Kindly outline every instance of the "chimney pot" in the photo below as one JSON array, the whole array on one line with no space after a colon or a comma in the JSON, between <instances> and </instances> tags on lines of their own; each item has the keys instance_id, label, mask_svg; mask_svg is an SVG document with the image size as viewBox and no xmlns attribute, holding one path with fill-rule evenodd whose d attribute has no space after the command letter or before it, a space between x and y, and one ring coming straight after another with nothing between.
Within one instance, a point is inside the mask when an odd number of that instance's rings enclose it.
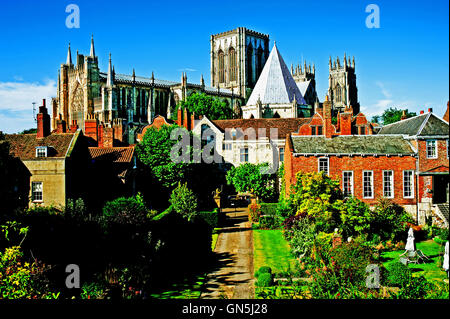
<instances>
[{"instance_id":1,"label":"chimney pot","mask_svg":"<svg viewBox=\"0 0 450 319\"><path fill-rule=\"evenodd\" d=\"M430 113L434 111L433 110L432 108L428 108L428 112Z\"/></svg>"},{"instance_id":2,"label":"chimney pot","mask_svg":"<svg viewBox=\"0 0 450 319\"><path fill-rule=\"evenodd\" d=\"M420 114L424 114L424 111L422 110L421 109Z\"/></svg>"}]
</instances>

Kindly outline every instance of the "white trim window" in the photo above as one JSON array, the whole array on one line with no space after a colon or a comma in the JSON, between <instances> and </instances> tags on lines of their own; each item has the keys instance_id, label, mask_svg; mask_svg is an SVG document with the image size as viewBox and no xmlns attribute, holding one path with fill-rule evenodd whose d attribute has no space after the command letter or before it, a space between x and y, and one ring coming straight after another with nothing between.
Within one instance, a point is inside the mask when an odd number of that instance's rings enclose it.
<instances>
[{"instance_id":1,"label":"white trim window","mask_svg":"<svg viewBox=\"0 0 450 319\"><path fill-rule=\"evenodd\" d=\"M43 182L32 182L32 201L35 202L43 202Z\"/></svg>"},{"instance_id":2,"label":"white trim window","mask_svg":"<svg viewBox=\"0 0 450 319\"><path fill-rule=\"evenodd\" d=\"M248 162L248 147L242 147L244 148L240 148L240 161L241 163L245 163Z\"/></svg>"},{"instance_id":3,"label":"white trim window","mask_svg":"<svg viewBox=\"0 0 450 319\"><path fill-rule=\"evenodd\" d=\"M427 158L436 158L438 157L437 142L436 140L427 140L426 142L426 146Z\"/></svg>"},{"instance_id":4,"label":"white trim window","mask_svg":"<svg viewBox=\"0 0 450 319\"><path fill-rule=\"evenodd\" d=\"M383 196L386 198L394 198L394 172L391 170L385 170L387 171L383 171Z\"/></svg>"},{"instance_id":5,"label":"white trim window","mask_svg":"<svg viewBox=\"0 0 450 319\"><path fill-rule=\"evenodd\" d=\"M322 157L318 159L318 172L325 172L326 175L329 175L329 158L327 157Z\"/></svg>"},{"instance_id":6,"label":"white trim window","mask_svg":"<svg viewBox=\"0 0 450 319\"><path fill-rule=\"evenodd\" d=\"M374 198L374 190L373 175L373 171L363 171L363 198L365 198L369 199Z\"/></svg>"},{"instance_id":7,"label":"white trim window","mask_svg":"<svg viewBox=\"0 0 450 319\"><path fill-rule=\"evenodd\" d=\"M406 170L404 171L403 172L403 197L406 198L414 198L414 171L412 170Z\"/></svg>"},{"instance_id":8,"label":"white trim window","mask_svg":"<svg viewBox=\"0 0 450 319\"><path fill-rule=\"evenodd\" d=\"M39 146L37 147L36 148L36 157L40 158L41 157L47 157L47 146Z\"/></svg>"},{"instance_id":9,"label":"white trim window","mask_svg":"<svg viewBox=\"0 0 450 319\"><path fill-rule=\"evenodd\" d=\"M345 197L352 196L353 196L354 188L354 184L353 171L343 171L342 186L343 192Z\"/></svg>"},{"instance_id":10,"label":"white trim window","mask_svg":"<svg viewBox=\"0 0 450 319\"><path fill-rule=\"evenodd\" d=\"M232 150L232 144L228 142L224 142L223 145L223 150Z\"/></svg>"}]
</instances>

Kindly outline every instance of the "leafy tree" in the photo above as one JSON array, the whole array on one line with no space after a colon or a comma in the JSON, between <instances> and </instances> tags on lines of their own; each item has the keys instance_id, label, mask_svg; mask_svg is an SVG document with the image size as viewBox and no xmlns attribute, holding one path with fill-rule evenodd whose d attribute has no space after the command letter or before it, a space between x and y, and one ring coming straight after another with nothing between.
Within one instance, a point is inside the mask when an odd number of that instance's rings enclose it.
<instances>
[{"instance_id":1,"label":"leafy tree","mask_svg":"<svg viewBox=\"0 0 450 319\"><path fill-rule=\"evenodd\" d=\"M178 141L170 139L173 130L180 129L177 125L168 126L164 125L159 129L153 128L153 127L147 130L143 139L136 147L136 152L138 157L141 162L148 166L153 177L162 184L162 186L169 189L176 186L178 182L183 181L185 178L189 168L189 162L176 163L172 160L170 155L172 149Z\"/></svg>"},{"instance_id":2,"label":"leafy tree","mask_svg":"<svg viewBox=\"0 0 450 319\"><path fill-rule=\"evenodd\" d=\"M186 183L184 184L179 183L177 187L173 190L170 198L170 202L175 212L180 214L187 219L190 220L196 215L197 205L197 199L194 193L188 188Z\"/></svg>"},{"instance_id":3,"label":"leafy tree","mask_svg":"<svg viewBox=\"0 0 450 319\"><path fill-rule=\"evenodd\" d=\"M20 134L30 134L37 133L37 129L35 128L29 128L31 129L26 129L19 133Z\"/></svg>"},{"instance_id":4,"label":"leafy tree","mask_svg":"<svg viewBox=\"0 0 450 319\"><path fill-rule=\"evenodd\" d=\"M134 197L124 198L126 197L121 197L114 200L106 203L103 208L103 215L108 221L112 221L117 223L126 224L138 225L142 224L146 221L148 212L146 207L142 196L139 194Z\"/></svg>"},{"instance_id":5,"label":"leafy tree","mask_svg":"<svg viewBox=\"0 0 450 319\"><path fill-rule=\"evenodd\" d=\"M380 124L381 120L381 116L380 115L376 115L372 117L371 122L373 123Z\"/></svg>"},{"instance_id":6,"label":"leafy tree","mask_svg":"<svg viewBox=\"0 0 450 319\"><path fill-rule=\"evenodd\" d=\"M396 122L400 121L403 113L403 111L405 111L406 117L409 118L417 115L416 114L415 112L409 112L406 108L405 110L389 107L391 108L386 109L381 116L382 122L383 120L383 125L387 125Z\"/></svg>"},{"instance_id":7,"label":"leafy tree","mask_svg":"<svg viewBox=\"0 0 450 319\"><path fill-rule=\"evenodd\" d=\"M214 120L231 119L233 116L233 111L231 107L224 101L207 95L203 93L194 93L187 97L186 101L182 101L177 105L177 109L179 108L183 109L186 108L190 113L195 112L195 114L207 116L210 120ZM178 116L176 112L174 112L174 116Z\"/></svg>"},{"instance_id":8,"label":"leafy tree","mask_svg":"<svg viewBox=\"0 0 450 319\"><path fill-rule=\"evenodd\" d=\"M346 236L360 235L369 231L371 222L373 221L373 215L369 207L365 203L358 199L353 197L348 197L344 202L341 209L340 213L341 227L343 231Z\"/></svg>"},{"instance_id":9,"label":"leafy tree","mask_svg":"<svg viewBox=\"0 0 450 319\"><path fill-rule=\"evenodd\" d=\"M233 185L237 192L249 192L261 198L262 200L267 201L273 199L275 193L275 182L276 174L264 174L263 172L268 170L270 166L266 163L260 164L245 163L237 167L233 167L227 174L226 178L229 185Z\"/></svg>"}]
</instances>

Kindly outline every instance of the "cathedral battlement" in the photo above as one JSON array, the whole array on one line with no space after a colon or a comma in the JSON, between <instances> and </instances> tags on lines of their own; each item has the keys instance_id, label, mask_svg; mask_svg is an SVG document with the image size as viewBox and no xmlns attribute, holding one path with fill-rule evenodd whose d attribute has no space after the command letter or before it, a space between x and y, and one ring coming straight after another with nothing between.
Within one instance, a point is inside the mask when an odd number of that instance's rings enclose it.
<instances>
[{"instance_id":1,"label":"cathedral battlement","mask_svg":"<svg viewBox=\"0 0 450 319\"><path fill-rule=\"evenodd\" d=\"M337 56L336 60L332 60L331 56L330 55L329 64L329 70L332 71L343 69L355 69L355 59L353 55L352 61L349 56L347 60L346 55L345 53L342 63Z\"/></svg>"},{"instance_id":2,"label":"cathedral battlement","mask_svg":"<svg viewBox=\"0 0 450 319\"><path fill-rule=\"evenodd\" d=\"M249 35L250 35L262 38L268 38L269 40L269 34L266 34L262 33L243 27L239 27L237 28L232 30L226 31L219 33L211 35L211 39L216 38L227 36L235 33L244 32Z\"/></svg>"}]
</instances>

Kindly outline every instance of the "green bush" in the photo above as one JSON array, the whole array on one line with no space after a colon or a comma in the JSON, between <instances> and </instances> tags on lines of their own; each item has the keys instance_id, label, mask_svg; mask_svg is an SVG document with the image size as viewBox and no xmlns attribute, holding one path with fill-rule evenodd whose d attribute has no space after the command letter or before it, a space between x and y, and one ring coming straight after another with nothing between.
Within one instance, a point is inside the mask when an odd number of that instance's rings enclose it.
<instances>
[{"instance_id":1,"label":"green bush","mask_svg":"<svg viewBox=\"0 0 450 319\"><path fill-rule=\"evenodd\" d=\"M184 184L178 183L178 186L172 192L170 199L170 203L172 204L174 211L180 214L188 220L190 220L196 215L197 203L197 199L194 193L188 188L186 183Z\"/></svg>"},{"instance_id":2,"label":"green bush","mask_svg":"<svg viewBox=\"0 0 450 319\"><path fill-rule=\"evenodd\" d=\"M447 228L437 228L434 233L442 240L445 241L449 240L449 229Z\"/></svg>"},{"instance_id":3,"label":"green bush","mask_svg":"<svg viewBox=\"0 0 450 319\"><path fill-rule=\"evenodd\" d=\"M402 207L388 199L380 199L377 204L374 211L374 218L370 228L370 233L379 235L383 241L388 240L402 239L405 235L405 228L407 223L413 221L410 215Z\"/></svg>"},{"instance_id":4,"label":"green bush","mask_svg":"<svg viewBox=\"0 0 450 319\"><path fill-rule=\"evenodd\" d=\"M217 209L212 210L214 211L205 211L199 212L198 211L197 216L202 219L209 225L213 228L214 228L218 227L219 221L219 214Z\"/></svg>"},{"instance_id":5,"label":"green bush","mask_svg":"<svg viewBox=\"0 0 450 319\"><path fill-rule=\"evenodd\" d=\"M143 197L139 194L134 197L124 198L126 197L121 197L114 200L106 203L103 208L103 216L107 222L112 222L122 224L126 224L139 225L144 223L147 219L147 215L148 211L144 203Z\"/></svg>"},{"instance_id":6,"label":"green bush","mask_svg":"<svg viewBox=\"0 0 450 319\"><path fill-rule=\"evenodd\" d=\"M259 268L255 274L255 277L258 278L261 274L266 273L272 274L272 269L268 266L263 266Z\"/></svg>"},{"instance_id":7,"label":"green bush","mask_svg":"<svg viewBox=\"0 0 450 319\"><path fill-rule=\"evenodd\" d=\"M388 267L388 276L387 280L388 284L393 285L391 286L404 287L411 280L412 274L411 270L405 265L399 262L394 263Z\"/></svg>"},{"instance_id":8,"label":"green bush","mask_svg":"<svg viewBox=\"0 0 450 319\"><path fill-rule=\"evenodd\" d=\"M434 285L426 280L424 276L416 277L410 276L408 280L404 282L397 296L402 299L422 299L426 297L433 288Z\"/></svg>"},{"instance_id":9,"label":"green bush","mask_svg":"<svg viewBox=\"0 0 450 319\"><path fill-rule=\"evenodd\" d=\"M285 219L293 215L294 213L293 207L291 206L289 201L287 200L280 200L277 205L276 214L284 219Z\"/></svg>"},{"instance_id":10,"label":"green bush","mask_svg":"<svg viewBox=\"0 0 450 319\"><path fill-rule=\"evenodd\" d=\"M261 273L258 277L258 279L256 285L259 287L269 287L273 285L273 277L271 273Z\"/></svg>"},{"instance_id":11,"label":"green bush","mask_svg":"<svg viewBox=\"0 0 450 319\"><path fill-rule=\"evenodd\" d=\"M278 203L261 203L261 211L262 215L276 215L277 213Z\"/></svg>"},{"instance_id":12,"label":"green bush","mask_svg":"<svg viewBox=\"0 0 450 319\"><path fill-rule=\"evenodd\" d=\"M369 208L369 206L360 200L354 197L350 197L345 199L342 205L340 216L341 223L340 228L342 228L343 233L345 237L354 236L360 235L369 231L371 223L373 219L373 215Z\"/></svg>"},{"instance_id":13,"label":"green bush","mask_svg":"<svg viewBox=\"0 0 450 319\"><path fill-rule=\"evenodd\" d=\"M264 215L260 217L259 223L260 229L275 229L279 228L282 222L281 218L275 215Z\"/></svg>"},{"instance_id":14,"label":"green bush","mask_svg":"<svg viewBox=\"0 0 450 319\"><path fill-rule=\"evenodd\" d=\"M159 214L158 214L152 218L152 220L157 221L162 219L166 216L170 214L174 211L172 206L169 206L166 210Z\"/></svg>"}]
</instances>

